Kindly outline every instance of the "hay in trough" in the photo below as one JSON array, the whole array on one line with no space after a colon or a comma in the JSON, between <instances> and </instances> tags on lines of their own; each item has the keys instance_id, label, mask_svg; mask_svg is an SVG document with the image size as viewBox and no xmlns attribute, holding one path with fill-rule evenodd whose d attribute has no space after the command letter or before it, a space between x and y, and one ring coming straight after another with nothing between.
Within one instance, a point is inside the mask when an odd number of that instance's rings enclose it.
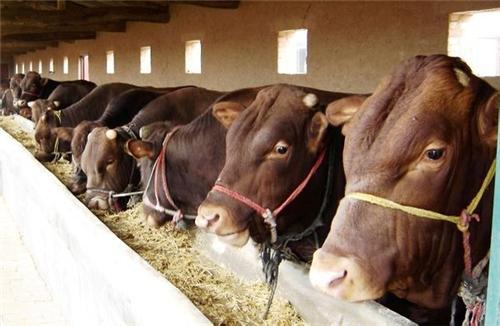
<instances>
[{"instance_id":1,"label":"hay in trough","mask_svg":"<svg viewBox=\"0 0 500 326\"><path fill-rule=\"evenodd\" d=\"M142 209L140 203L126 211L115 214L99 211L93 211L96 216L105 224L123 241L166 277L173 284L178 288L216 325L300 325L305 324L289 302L275 295L267 321L262 319L267 303L269 292L266 285L261 282L250 282L242 280L232 273L224 269L200 254L193 246L196 229L185 231L175 229L172 225L168 224L160 229L153 229L146 225L140 214ZM18 128L14 120L8 117L0 117L0 126L24 145L33 153L35 149L35 143L32 137ZM43 164L67 185L71 178L71 164L63 160L56 163Z\"/></svg>"}]
</instances>

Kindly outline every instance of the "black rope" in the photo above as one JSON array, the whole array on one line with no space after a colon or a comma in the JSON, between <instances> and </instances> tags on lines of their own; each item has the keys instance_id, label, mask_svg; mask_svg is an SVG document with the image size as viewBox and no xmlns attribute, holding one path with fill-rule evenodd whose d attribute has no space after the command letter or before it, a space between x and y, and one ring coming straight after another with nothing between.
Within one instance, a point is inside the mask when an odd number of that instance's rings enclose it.
<instances>
[{"instance_id":1,"label":"black rope","mask_svg":"<svg viewBox=\"0 0 500 326\"><path fill-rule=\"evenodd\" d=\"M292 233L279 236L274 246L274 249L281 250L285 258L285 259L300 263L303 263L288 247L289 242L294 242L299 241L312 234L314 237L316 249L319 249L319 241L316 229L324 225L323 222L325 216L328 210L333 191L334 173L338 168L339 163L336 159L335 154L339 145L335 139L340 139L339 135L336 134L333 141L329 147L328 160L328 166L326 186L325 192L320 209L314 221L306 229L299 233Z\"/></svg>"},{"instance_id":2,"label":"black rope","mask_svg":"<svg viewBox=\"0 0 500 326\"><path fill-rule=\"evenodd\" d=\"M280 250L276 250L270 246L267 241L262 247L260 255L264 276L265 274L265 280L270 290L270 294L268 300L266 309L262 319L266 320L274 297L274 296L278 281L279 267L282 260L282 255Z\"/></svg>"},{"instance_id":3,"label":"black rope","mask_svg":"<svg viewBox=\"0 0 500 326\"><path fill-rule=\"evenodd\" d=\"M316 230L317 228L323 225L323 218L327 211L329 203L333 190L333 185L334 172L338 167L335 159L335 155L339 141L335 141L336 138L340 139L340 135L336 134L333 141L329 147L327 179L325 192L320 209L314 221L303 231L299 233L294 233L278 236L278 240L272 244L267 241L260 246L260 256L265 280L268 285L270 292L266 309L263 318L266 320L273 300L278 281L279 267L283 258L299 263L303 263L300 258L296 256L288 246L289 242L294 241L299 241L312 234L314 237L316 249L320 246Z\"/></svg>"}]
</instances>

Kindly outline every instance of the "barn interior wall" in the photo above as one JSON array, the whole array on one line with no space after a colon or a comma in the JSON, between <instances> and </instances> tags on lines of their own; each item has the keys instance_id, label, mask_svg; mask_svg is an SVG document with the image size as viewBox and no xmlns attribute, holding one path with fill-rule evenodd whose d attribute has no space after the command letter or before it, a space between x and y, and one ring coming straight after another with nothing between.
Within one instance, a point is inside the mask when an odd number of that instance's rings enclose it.
<instances>
[{"instance_id":1,"label":"barn interior wall","mask_svg":"<svg viewBox=\"0 0 500 326\"><path fill-rule=\"evenodd\" d=\"M127 33L98 32L97 39L76 41L72 43L61 42L59 46L16 56L15 61L20 66L23 61L27 70L32 59L34 70L38 70L38 60L43 60L43 75L58 80L77 79L77 57L82 54L88 54L90 58L90 79L99 84L109 82L126 82L141 85L165 86L191 84L221 90L280 82L291 83L332 90L354 92L371 92L383 76L390 72L395 65L402 60L418 54L447 53L448 15L453 12L499 7L499 2L441 2L251 2L243 1L237 10L224 10L172 4L170 22L166 24L152 23L127 23ZM277 31L297 28L308 28L308 73L304 75L281 75L277 73ZM184 45L187 40L200 39L202 43L202 74L184 74ZM152 74L139 74L140 46L152 46ZM115 74L106 74L106 54L107 50L114 50L115 62ZM69 56L69 75L62 74L63 56ZM54 58L55 73L48 74L49 58ZM494 86L500 89L500 77L487 78Z\"/></svg>"}]
</instances>

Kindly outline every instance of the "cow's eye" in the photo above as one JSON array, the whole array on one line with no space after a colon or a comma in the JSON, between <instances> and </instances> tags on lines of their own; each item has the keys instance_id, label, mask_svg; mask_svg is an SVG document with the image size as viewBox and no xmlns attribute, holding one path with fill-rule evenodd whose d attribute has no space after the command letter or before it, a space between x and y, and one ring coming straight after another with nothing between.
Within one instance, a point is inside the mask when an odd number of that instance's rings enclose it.
<instances>
[{"instance_id":1,"label":"cow's eye","mask_svg":"<svg viewBox=\"0 0 500 326\"><path fill-rule=\"evenodd\" d=\"M288 143L287 145L284 141L280 141L275 145L274 150L274 152L279 155L285 155L288 151Z\"/></svg>"},{"instance_id":2,"label":"cow's eye","mask_svg":"<svg viewBox=\"0 0 500 326\"><path fill-rule=\"evenodd\" d=\"M108 165L112 165L110 164L114 163L114 159L110 158L112 159L108 159L106 163Z\"/></svg>"},{"instance_id":3,"label":"cow's eye","mask_svg":"<svg viewBox=\"0 0 500 326\"><path fill-rule=\"evenodd\" d=\"M282 145L278 146L275 149L277 153L282 155L286 154L286 153L288 149L288 147L284 146L280 146Z\"/></svg>"},{"instance_id":4,"label":"cow's eye","mask_svg":"<svg viewBox=\"0 0 500 326\"><path fill-rule=\"evenodd\" d=\"M442 158L444 154L444 150L442 149L430 149L426 151L426 157L431 160L438 160Z\"/></svg>"}]
</instances>

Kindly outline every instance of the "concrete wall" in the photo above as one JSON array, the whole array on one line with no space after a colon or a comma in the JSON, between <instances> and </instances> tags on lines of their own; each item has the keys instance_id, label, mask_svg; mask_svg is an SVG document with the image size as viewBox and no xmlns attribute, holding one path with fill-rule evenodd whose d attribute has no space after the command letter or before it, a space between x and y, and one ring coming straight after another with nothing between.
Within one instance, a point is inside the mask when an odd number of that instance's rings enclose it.
<instances>
[{"instance_id":1,"label":"concrete wall","mask_svg":"<svg viewBox=\"0 0 500 326\"><path fill-rule=\"evenodd\" d=\"M48 76L58 80L77 79L77 56L84 53L90 54L90 79L98 83L121 81L142 85L166 86L170 85L193 84L220 90L228 90L240 87L280 82L286 82L333 90L356 92L371 92L382 76L390 71L401 60L417 54L447 53L448 15L453 12L500 7L500 2L461 2L409 2L251 2L243 1L238 10L224 10L181 5L171 5L171 21L167 24L145 23L128 23L127 33L98 33L97 40L84 40L73 43L60 43L59 47L30 53L16 57L16 63L25 62L26 70L31 59L36 71L39 59L43 60L43 73L47 74L49 58L53 57L55 62L55 74ZM308 75L277 75L277 31L295 28L308 28ZM202 39L202 75L188 75L184 73L184 42L193 39ZM139 73L140 46L152 45L152 74L144 75ZM105 72L106 50L115 50L115 74L109 76ZM62 60L65 55L69 57L70 71L69 75L62 75ZM500 77L489 79L495 87L500 88Z\"/></svg>"},{"instance_id":2,"label":"concrete wall","mask_svg":"<svg viewBox=\"0 0 500 326\"><path fill-rule=\"evenodd\" d=\"M73 196L59 180L42 165L19 143L0 128L0 195L4 197L7 206L37 267L39 273L70 325L78 326L99 325L136 326L163 325L210 325L209 321L192 303L188 298L117 237L88 210L77 198ZM28 123L21 127L33 131L33 126Z\"/></svg>"}]
</instances>

